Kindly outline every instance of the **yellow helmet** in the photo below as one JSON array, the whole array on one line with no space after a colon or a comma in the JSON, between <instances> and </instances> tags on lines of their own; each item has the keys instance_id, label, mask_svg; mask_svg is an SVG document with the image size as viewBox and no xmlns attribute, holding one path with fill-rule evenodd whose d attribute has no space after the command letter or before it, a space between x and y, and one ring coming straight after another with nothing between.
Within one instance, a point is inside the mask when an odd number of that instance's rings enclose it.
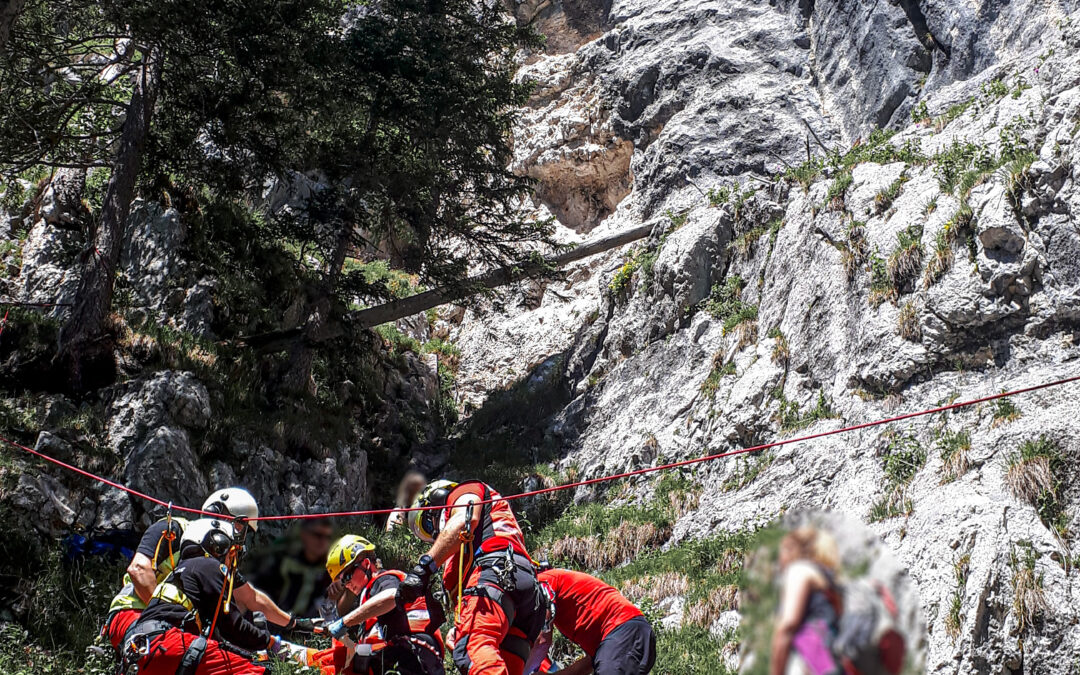
<instances>
[{"instance_id":1,"label":"yellow helmet","mask_svg":"<svg viewBox=\"0 0 1080 675\"><path fill-rule=\"evenodd\" d=\"M362 558L362 554L375 551L375 546L369 540L357 535L345 535L336 541L330 549L327 560L326 568L332 580L336 580L345 571Z\"/></svg>"},{"instance_id":2,"label":"yellow helmet","mask_svg":"<svg viewBox=\"0 0 1080 675\"><path fill-rule=\"evenodd\" d=\"M436 509L410 511L408 515L409 527L418 538L428 543L434 542L438 534L440 510ZM421 492L414 502L412 508L436 506L444 506L451 491L459 485L455 482L446 480L437 480L428 484Z\"/></svg>"}]
</instances>

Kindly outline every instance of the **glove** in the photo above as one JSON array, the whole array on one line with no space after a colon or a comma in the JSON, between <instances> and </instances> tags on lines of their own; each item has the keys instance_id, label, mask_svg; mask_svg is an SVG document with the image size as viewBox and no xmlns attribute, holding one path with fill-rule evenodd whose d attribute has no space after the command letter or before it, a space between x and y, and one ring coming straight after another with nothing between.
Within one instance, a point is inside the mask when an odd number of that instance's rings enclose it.
<instances>
[{"instance_id":1,"label":"glove","mask_svg":"<svg viewBox=\"0 0 1080 675\"><path fill-rule=\"evenodd\" d=\"M425 555L419 559L418 563L399 585L398 596L402 603L407 604L415 601L425 594L429 586L431 577L438 568L431 556Z\"/></svg>"},{"instance_id":2,"label":"glove","mask_svg":"<svg viewBox=\"0 0 1080 675\"><path fill-rule=\"evenodd\" d=\"M347 635L348 629L345 625L343 619L339 619L334 621L326 626L326 631L334 638L340 641Z\"/></svg>"},{"instance_id":3,"label":"glove","mask_svg":"<svg viewBox=\"0 0 1080 675\"><path fill-rule=\"evenodd\" d=\"M309 618L297 617L293 616L286 628L287 630L299 633L310 634L315 633L317 625L322 621Z\"/></svg>"}]
</instances>

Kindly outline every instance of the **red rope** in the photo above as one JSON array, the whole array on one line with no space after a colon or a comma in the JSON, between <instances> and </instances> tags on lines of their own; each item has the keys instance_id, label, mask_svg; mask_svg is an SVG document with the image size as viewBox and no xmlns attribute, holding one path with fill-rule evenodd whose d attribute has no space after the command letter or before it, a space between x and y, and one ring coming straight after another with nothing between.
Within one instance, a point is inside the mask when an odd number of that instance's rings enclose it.
<instances>
[{"instance_id":1,"label":"red rope","mask_svg":"<svg viewBox=\"0 0 1080 675\"><path fill-rule=\"evenodd\" d=\"M817 433L726 452L712 454L681 461L524 492L518 494L475 502L481 504L519 499L661 471L685 467L705 462L864 429L970 406L1079 381L1079 375L1050 382L970 400ZM248 519L254 521L271 521L294 520L335 517L351 517L381 515L397 512L435 510L446 508L441 506L393 508L323 513L264 516ZM81 475L167 508L169 503L73 466L0 436L0 440ZM203 515L220 517L220 515L186 507L172 506L176 510Z\"/></svg>"},{"instance_id":2,"label":"red rope","mask_svg":"<svg viewBox=\"0 0 1080 675\"><path fill-rule=\"evenodd\" d=\"M34 307L43 308L72 306L72 303L47 303L25 302L18 302L0 301L0 306L11 307Z\"/></svg>"},{"instance_id":3,"label":"red rope","mask_svg":"<svg viewBox=\"0 0 1080 675\"><path fill-rule=\"evenodd\" d=\"M9 312L11 310L6 310L3 318L0 322L0 335L2 335L3 331L6 326L8 318Z\"/></svg>"}]
</instances>

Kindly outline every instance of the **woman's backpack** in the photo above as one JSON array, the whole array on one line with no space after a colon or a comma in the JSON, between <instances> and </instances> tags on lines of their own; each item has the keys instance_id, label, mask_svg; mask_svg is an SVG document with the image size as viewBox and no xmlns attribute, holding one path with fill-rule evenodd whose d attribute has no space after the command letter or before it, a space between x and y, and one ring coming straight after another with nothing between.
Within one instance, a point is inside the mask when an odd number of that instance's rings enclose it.
<instances>
[{"instance_id":1,"label":"woman's backpack","mask_svg":"<svg viewBox=\"0 0 1080 675\"><path fill-rule=\"evenodd\" d=\"M881 583L866 578L843 584L843 611L840 617L837 636L833 646L834 651L845 663L845 670L863 675L898 675L902 670L906 649L903 637L898 628L898 608L890 591Z\"/></svg>"}]
</instances>

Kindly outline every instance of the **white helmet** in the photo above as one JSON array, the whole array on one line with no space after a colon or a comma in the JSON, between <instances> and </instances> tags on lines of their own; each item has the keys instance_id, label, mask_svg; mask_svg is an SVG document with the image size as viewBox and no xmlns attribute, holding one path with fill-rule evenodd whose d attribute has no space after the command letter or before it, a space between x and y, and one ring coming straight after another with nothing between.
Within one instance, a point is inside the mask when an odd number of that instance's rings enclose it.
<instances>
[{"instance_id":1,"label":"white helmet","mask_svg":"<svg viewBox=\"0 0 1080 675\"><path fill-rule=\"evenodd\" d=\"M234 487L218 490L211 494L202 505L201 511L249 519L257 518L259 514L258 506L253 496L243 488ZM246 520L246 524L255 532L258 528L258 520Z\"/></svg>"},{"instance_id":2,"label":"white helmet","mask_svg":"<svg viewBox=\"0 0 1080 675\"><path fill-rule=\"evenodd\" d=\"M231 528L228 522L212 518L204 518L190 522L185 528L180 545L181 550L189 546L198 546L205 554L218 559L222 559L233 545L234 541Z\"/></svg>"}]
</instances>

